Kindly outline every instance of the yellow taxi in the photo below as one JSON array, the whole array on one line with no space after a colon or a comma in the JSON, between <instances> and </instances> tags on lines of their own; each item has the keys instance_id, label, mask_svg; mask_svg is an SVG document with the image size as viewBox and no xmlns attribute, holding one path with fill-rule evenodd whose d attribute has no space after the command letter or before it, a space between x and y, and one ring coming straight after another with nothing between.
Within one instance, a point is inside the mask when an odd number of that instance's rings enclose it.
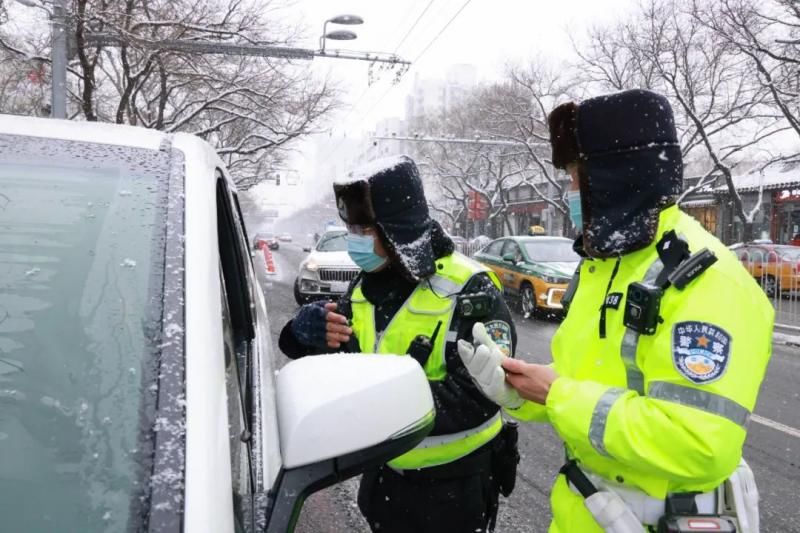
<instances>
[{"instance_id":1,"label":"yellow taxi","mask_svg":"<svg viewBox=\"0 0 800 533\"><path fill-rule=\"evenodd\" d=\"M496 272L503 284L504 294L508 300L517 303L526 318L539 312L552 313L563 310L561 299L565 292L568 284L577 268L580 258L572 249L573 241L567 238L542 236L512 236L494 240L475 255L474 259Z\"/></svg>"},{"instance_id":2,"label":"yellow taxi","mask_svg":"<svg viewBox=\"0 0 800 533\"><path fill-rule=\"evenodd\" d=\"M731 248L746 268L757 280L770 298L778 297L783 293L800 290L800 246L784 245L755 242L751 243L733 245Z\"/></svg>"}]
</instances>

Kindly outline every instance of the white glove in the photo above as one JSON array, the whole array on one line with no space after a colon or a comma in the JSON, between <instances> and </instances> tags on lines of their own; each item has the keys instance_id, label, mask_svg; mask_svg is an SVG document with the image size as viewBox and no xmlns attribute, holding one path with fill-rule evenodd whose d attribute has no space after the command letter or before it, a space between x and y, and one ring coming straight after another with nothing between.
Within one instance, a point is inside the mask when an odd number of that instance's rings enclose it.
<instances>
[{"instance_id":1,"label":"white glove","mask_svg":"<svg viewBox=\"0 0 800 533\"><path fill-rule=\"evenodd\" d=\"M498 405L513 409L520 407L524 401L515 390L505 381L505 372L502 366L502 361L506 356L491 339L483 323L479 322L473 326L473 336L476 346L464 340L458 340L458 352L466 368L484 395Z\"/></svg>"}]
</instances>

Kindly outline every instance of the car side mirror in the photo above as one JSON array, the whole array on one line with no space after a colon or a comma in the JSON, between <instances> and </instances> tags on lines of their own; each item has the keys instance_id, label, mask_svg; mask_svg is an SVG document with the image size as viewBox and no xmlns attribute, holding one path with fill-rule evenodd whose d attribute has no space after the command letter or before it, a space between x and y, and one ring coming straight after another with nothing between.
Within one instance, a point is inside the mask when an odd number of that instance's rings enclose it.
<instances>
[{"instance_id":1,"label":"car side mirror","mask_svg":"<svg viewBox=\"0 0 800 533\"><path fill-rule=\"evenodd\" d=\"M511 264L516 264L515 257L516 256L512 253L508 253L508 254L503 255L502 259L506 262L513 263Z\"/></svg>"},{"instance_id":2,"label":"car side mirror","mask_svg":"<svg viewBox=\"0 0 800 533\"><path fill-rule=\"evenodd\" d=\"M276 385L278 421L283 466L272 490L271 511L266 528L267 533L293 531L303 504L308 495L385 463L418 445L433 428L434 404L426 376L420 365L410 357L356 354L330 354L303 358L287 364L278 375Z\"/></svg>"},{"instance_id":3,"label":"car side mirror","mask_svg":"<svg viewBox=\"0 0 800 533\"><path fill-rule=\"evenodd\" d=\"M303 247L303 251L306 252L311 252L311 247L309 246L305 246L307 247Z\"/></svg>"}]
</instances>

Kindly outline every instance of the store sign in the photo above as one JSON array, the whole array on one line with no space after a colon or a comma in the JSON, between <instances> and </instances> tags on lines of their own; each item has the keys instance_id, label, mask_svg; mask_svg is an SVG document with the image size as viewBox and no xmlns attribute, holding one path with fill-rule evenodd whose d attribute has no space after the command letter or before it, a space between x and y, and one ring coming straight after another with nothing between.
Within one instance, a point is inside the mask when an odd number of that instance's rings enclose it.
<instances>
[{"instance_id":1,"label":"store sign","mask_svg":"<svg viewBox=\"0 0 800 533\"><path fill-rule=\"evenodd\" d=\"M467 218L470 220L484 220L488 219L490 208L488 200L482 195L476 191L468 191L468 209Z\"/></svg>"},{"instance_id":2,"label":"store sign","mask_svg":"<svg viewBox=\"0 0 800 533\"><path fill-rule=\"evenodd\" d=\"M781 202L787 202L800 201L800 188L795 188L791 189L785 189L776 191L776 201Z\"/></svg>"}]
</instances>

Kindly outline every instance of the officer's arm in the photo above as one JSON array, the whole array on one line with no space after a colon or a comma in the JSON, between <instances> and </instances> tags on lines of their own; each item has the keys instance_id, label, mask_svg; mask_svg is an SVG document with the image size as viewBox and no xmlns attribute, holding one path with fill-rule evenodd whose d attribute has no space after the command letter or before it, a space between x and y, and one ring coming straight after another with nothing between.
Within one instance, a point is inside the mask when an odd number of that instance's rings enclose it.
<instances>
[{"instance_id":1,"label":"officer's arm","mask_svg":"<svg viewBox=\"0 0 800 533\"><path fill-rule=\"evenodd\" d=\"M555 429L567 444L582 455L597 453L654 475L695 484L708 483L710 487L730 475L738 463L746 433L746 422L754 406L771 351L771 336L774 313L767 300L752 287L744 286L752 281L709 271L698 281L703 287L690 287L682 293L672 289L665 293L661 314L667 318L653 337L641 336L637 360L644 377L645 396L628 389L610 387L598 382L561 377L554 382L547 398L548 415Z\"/></svg>"},{"instance_id":2,"label":"officer's arm","mask_svg":"<svg viewBox=\"0 0 800 533\"><path fill-rule=\"evenodd\" d=\"M296 336L293 331L293 318L284 325L279 336L279 348L289 359L297 359L309 355L314 355L328 353L339 353L341 352L354 353L360 352L360 348L355 335L351 335L350 340L339 348L330 348L326 346L310 346L301 342ZM352 318L352 314L348 304L349 300L342 297L337 300L337 307L342 310L345 315L348 319Z\"/></svg>"},{"instance_id":3,"label":"officer's arm","mask_svg":"<svg viewBox=\"0 0 800 533\"><path fill-rule=\"evenodd\" d=\"M504 408L504 411L510 416L524 422L534 422L545 423L549 422L546 406L526 400L518 409Z\"/></svg>"},{"instance_id":4,"label":"officer's arm","mask_svg":"<svg viewBox=\"0 0 800 533\"><path fill-rule=\"evenodd\" d=\"M443 380L429 382L437 411L434 428L432 434L448 434L471 429L483 423L497 413L498 407L484 396L470 376L457 352L457 343L453 341L446 344L445 357L447 372ZM457 310L453 322L457 329L457 338L472 341L472 327L476 321L490 322L497 321L499 329L507 326L512 352L516 345L516 333L510 313L501 294L486 275L480 274L472 278L463 291L466 294L484 292L490 296L493 310L489 316L478 319L471 319L460 316Z\"/></svg>"}]
</instances>

